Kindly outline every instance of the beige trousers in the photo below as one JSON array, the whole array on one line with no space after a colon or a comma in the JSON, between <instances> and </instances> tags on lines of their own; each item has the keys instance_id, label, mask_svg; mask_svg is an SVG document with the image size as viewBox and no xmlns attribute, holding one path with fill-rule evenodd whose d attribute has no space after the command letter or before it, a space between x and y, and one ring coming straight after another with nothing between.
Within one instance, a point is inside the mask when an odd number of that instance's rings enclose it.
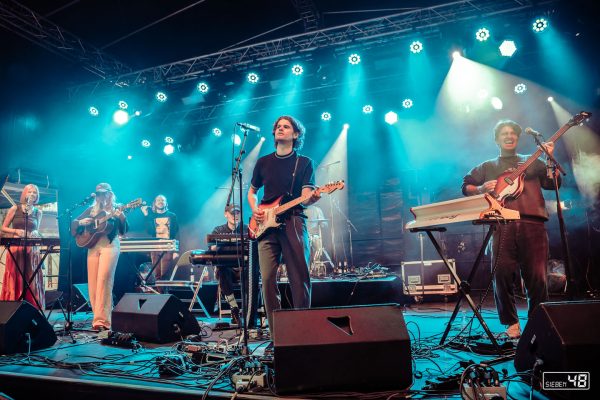
<instances>
[{"instance_id":1,"label":"beige trousers","mask_svg":"<svg viewBox=\"0 0 600 400\"><path fill-rule=\"evenodd\" d=\"M113 306L112 297L115 273L120 252L120 245L119 238L115 237L111 244L105 236L100 239L96 245L88 250L87 264L88 270L88 290L93 313L93 318L92 327L95 328L102 326L106 328L111 328L111 315Z\"/></svg>"}]
</instances>

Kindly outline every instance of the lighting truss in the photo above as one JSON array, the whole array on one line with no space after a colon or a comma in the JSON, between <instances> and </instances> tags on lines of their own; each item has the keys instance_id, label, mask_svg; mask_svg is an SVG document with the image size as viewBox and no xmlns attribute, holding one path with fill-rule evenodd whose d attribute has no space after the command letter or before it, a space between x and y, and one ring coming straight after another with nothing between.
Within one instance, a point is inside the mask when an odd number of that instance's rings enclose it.
<instances>
[{"instance_id":1,"label":"lighting truss","mask_svg":"<svg viewBox=\"0 0 600 400\"><path fill-rule=\"evenodd\" d=\"M0 25L14 33L38 45L73 62L80 64L83 68L103 79L109 77L132 73L131 68L102 50L85 42L81 39L17 2L13 0L1 0L0 5Z\"/></svg>"},{"instance_id":2,"label":"lighting truss","mask_svg":"<svg viewBox=\"0 0 600 400\"><path fill-rule=\"evenodd\" d=\"M444 25L463 21L508 14L518 14L537 6L553 3L558 0L548 0L540 2L529 0L461 0L356 22L299 34L217 52L129 73L118 74L102 81L92 82L71 87L68 94L72 97L80 93L90 94L122 87L132 87L168 81L172 83L196 79L217 72L237 67L258 66L265 63L291 56L301 56L320 48L347 46L360 47L383 45L392 40L397 40L413 36L415 31L435 31Z\"/></svg>"}]
</instances>

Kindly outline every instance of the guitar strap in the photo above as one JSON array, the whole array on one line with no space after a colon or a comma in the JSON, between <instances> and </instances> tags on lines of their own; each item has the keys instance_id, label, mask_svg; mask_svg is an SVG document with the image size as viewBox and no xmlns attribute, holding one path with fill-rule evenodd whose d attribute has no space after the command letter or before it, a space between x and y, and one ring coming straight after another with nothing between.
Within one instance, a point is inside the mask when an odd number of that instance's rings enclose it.
<instances>
[{"instance_id":1,"label":"guitar strap","mask_svg":"<svg viewBox=\"0 0 600 400\"><path fill-rule=\"evenodd\" d=\"M289 192L290 196L293 196L293 189L295 181L296 174L299 160L299 156L297 152L296 154L296 160L294 170L292 174L292 181Z\"/></svg>"}]
</instances>

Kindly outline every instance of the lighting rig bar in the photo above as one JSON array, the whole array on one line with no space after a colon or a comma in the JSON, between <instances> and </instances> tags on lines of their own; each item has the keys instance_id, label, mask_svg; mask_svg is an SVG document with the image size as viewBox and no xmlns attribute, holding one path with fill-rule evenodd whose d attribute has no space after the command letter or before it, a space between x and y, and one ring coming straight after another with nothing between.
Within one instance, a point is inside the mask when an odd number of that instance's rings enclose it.
<instances>
[{"instance_id":1,"label":"lighting rig bar","mask_svg":"<svg viewBox=\"0 0 600 400\"><path fill-rule=\"evenodd\" d=\"M14 33L52 52L80 65L85 69L103 79L112 76L116 76L130 73L132 69L100 49L83 41L83 40L60 27L39 14L13 0L0 0L0 25Z\"/></svg>"},{"instance_id":2,"label":"lighting rig bar","mask_svg":"<svg viewBox=\"0 0 600 400\"><path fill-rule=\"evenodd\" d=\"M420 30L434 30L445 24L497 16L503 14L518 14L536 7L556 2L557 0L535 2L531 0L471 0L469 1L456 1L337 26L226 50L124 74L119 74L104 80L79 85L69 88L69 96L97 94L106 90L155 84L176 83L208 76L214 73L234 68L243 68L249 65L257 67L281 58L293 56L300 58L305 54L320 48L346 46L358 47L372 44L374 39L379 43L413 35Z\"/></svg>"}]
</instances>

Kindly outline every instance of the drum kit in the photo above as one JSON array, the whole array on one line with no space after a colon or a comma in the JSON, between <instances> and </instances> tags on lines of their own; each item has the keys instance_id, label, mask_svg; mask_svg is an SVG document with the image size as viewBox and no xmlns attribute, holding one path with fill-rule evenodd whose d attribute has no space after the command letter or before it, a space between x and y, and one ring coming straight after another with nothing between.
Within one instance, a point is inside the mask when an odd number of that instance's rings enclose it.
<instances>
[{"instance_id":1,"label":"drum kit","mask_svg":"<svg viewBox=\"0 0 600 400\"><path fill-rule=\"evenodd\" d=\"M327 225L328 219L324 218L308 219L310 247L311 251L310 273L311 277L318 278L323 278L328 276L330 272L333 272L335 266L331 258L323 244L323 227Z\"/></svg>"}]
</instances>

